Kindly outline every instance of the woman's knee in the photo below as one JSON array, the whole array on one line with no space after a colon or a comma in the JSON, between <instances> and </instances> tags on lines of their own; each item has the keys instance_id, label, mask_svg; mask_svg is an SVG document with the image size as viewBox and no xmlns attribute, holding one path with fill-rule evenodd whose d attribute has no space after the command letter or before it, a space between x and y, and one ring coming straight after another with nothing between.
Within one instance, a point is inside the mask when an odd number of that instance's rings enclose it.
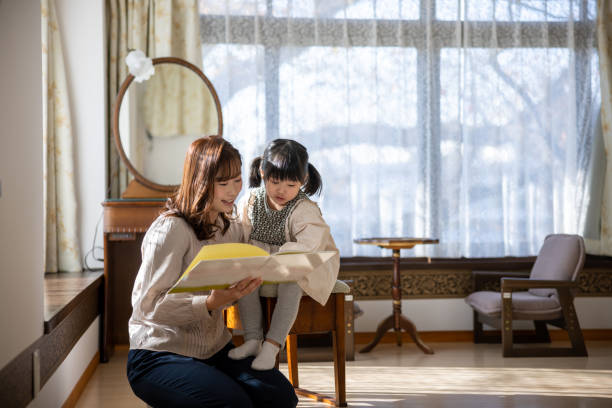
<instances>
[{"instance_id":1,"label":"woman's knee","mask_svg":"<svg viewBox=\"0 0 612 408\"><path fill-rule=\"evenodd\" d=\"M178 406L185 407L199 407L203 406L212 407L233 408L252 407L253 405L249 396L236 381L217 369L203 362L182 356L153 352L149 352L157 358L150 360L158 362L153 366L137 371L133 368L133 364L128 364L128 380L133 391L137 396L148 404L154 407Z\"/></svg>"},{"instance_id":2,"label":"woman's knee","mask_svg":"<svg viewBox=\"0 0 612 408\"><path fill-rule=\"evenodd\" d=\"M276 406L280 408L295 408L298 402L298 398L296 394L293 385L289 384L290 385L283 390L279 391L279 400Z\"/></svg>"},{"instance_id":3,"label":"woman's knee","mask_svg":"<svg viewBox=\"0 0 612 408\"><path fill-rule=\"evenodd\" d=\"M292 385L283 374L276 370L272 370L268 373L272 374L273 378L267 378L262 382L266 383L265 392L260 392L253 396L254 404L259 407L282 408L295 408L298 402L298 398Z\"/></svg>"},{"instance_id":4,"label":"woman's knee","mask_svg":"<svg viewBox=\"0 0 612 408\"><path fill-rule=\"evenodd\" d=\"M204 406L208 407L227 408L249 408L253 407L252 402L247 393L239 389L227 389L223 387L210 387L195 389L192 387L170 387L144 381L137 381L130 384L135 395L152 407L165 407L178 406L188 408L198 408Z\"/></svg>"}]
</instances>

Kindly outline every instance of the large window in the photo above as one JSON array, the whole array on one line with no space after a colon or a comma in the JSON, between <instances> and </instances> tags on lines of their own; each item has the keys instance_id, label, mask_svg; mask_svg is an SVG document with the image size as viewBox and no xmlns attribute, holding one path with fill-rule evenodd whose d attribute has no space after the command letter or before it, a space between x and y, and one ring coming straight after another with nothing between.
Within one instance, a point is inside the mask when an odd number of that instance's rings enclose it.
<instances>
[{"instance_id":1,"label":"large window","mask_svg":"<svg viewBox=\"0 0 612 408\"><path fill-rule=\"evenodd\" d=\"M583 232L590 193L589 180L596 115L599 109L599 84L595 38L596 1L538 0L300 0L228 0L221 2L200 2L204 72L211 78L222 103L226 137L240 149L247 163L262 151L268 141L280 137L296 139L308 147L312 162L323 175L324 191L317 199L343 256L380 255L380 250L352 244L353 238L379 236L427 236L440 238L440 245L416 249L415 254L445 257L482 257L534 255L548 232Z\"/></svg>"}]
</instances>

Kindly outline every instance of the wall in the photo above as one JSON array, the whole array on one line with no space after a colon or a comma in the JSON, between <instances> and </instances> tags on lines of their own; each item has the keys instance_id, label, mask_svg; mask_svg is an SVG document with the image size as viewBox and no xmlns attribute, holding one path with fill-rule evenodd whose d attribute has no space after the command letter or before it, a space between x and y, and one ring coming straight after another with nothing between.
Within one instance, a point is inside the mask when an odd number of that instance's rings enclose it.
<instances>
[{"instance_id":1,"label":"wall","mask_svg":"<svg viewBox=\"0 0 612 408\"><path fill-rule=\"evenodd\" d=\"M60 30L67 73L73 130L77 189L79 234L83 257L91 246L96 225L101 216L102 208L100 203L104 200L105 172L105 89L105 55L104 0L55 0L57 17ZM73 390L76 384L98 350L100 331L100 318L97 318L79 340L72 350L41 390L39 396L28 406L33 407L61 406ZM102 246L102 222L99 223L97 245ZM103 263L90 261L89 266L103 268ZM102 250L95 253L102 257Z\"/></svg>"},{"instance_id":2,"label":"wall","mask_svg":"<svg viewBox=\"0 0 612 408\"><path fill-rule=\"evenodd\" d=\"M0 135L0 255L0 327L4 327L0 339L0 367L4 366L23 350L43 335L43 244L43 190L41 14L39 1L0 0L0 47L2 54L0 65L0 121L3 125ZM101 214L101 203L104 199L105 173L105 70L104 1L57 0L56 5L66 63L71 103L72 122L75 138L76 179L79 204L79 234L83 255L91 247L95 226ZM60 406L71 391L98 349L99 319L96 319L41 391L33 406ZM97 245L102 243L100 230Z\"/></svg>"},{"instance_id":3,"label":"wall","mask_svg":"<svg viewBox=\"0 0 612 408\"><path fill-rule=\"evenodd\" d=\"M0 325L3 329L0 339L0 368L6 364L43 334L43 202L42 139L42 87L41 24L40 1L0 0L0 48L2 52L0 63L0 124L0 181L1 185L0 206Z\"/></svg>"},{"instance_id":4,"label":"wall","mask_svg":"<svg viewBox=\"0 0 612 408\"><path fill-rule=\"evenodd\" d=\"M402 313L412 320L419 331L455 331L472 330L472 309L461 299L450 298L452 299L402 299ZM583 329L612 329L612 297L577 297L575 301L576 310L580 324ZM364 314L355 321L355 332L375 332L380 321L392 313L392 305L390 300L381 300L357 301Z\"/></svg>"},{"instance_id":5,"label":"wall","mask_svg":"<svg viewBox=\"0 0 612 408\"><path fill-rule=\"evenodd\" d=\"M41 389L37 397L27 406L30 408L61 407L67 399L73 390L77 382L86 369L98 350L98 340L100 333L100 317L97 317L87 330L74 346L69 354L56 370L52 376Z\"/></svg>"}]
</instances>

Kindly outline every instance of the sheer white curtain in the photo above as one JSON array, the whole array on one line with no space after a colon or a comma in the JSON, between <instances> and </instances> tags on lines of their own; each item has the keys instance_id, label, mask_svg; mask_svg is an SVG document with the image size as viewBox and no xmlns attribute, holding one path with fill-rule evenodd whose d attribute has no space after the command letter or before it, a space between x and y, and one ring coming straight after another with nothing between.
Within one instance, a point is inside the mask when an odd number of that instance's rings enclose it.
<instances>
[{"instance_id":1,"label":"sheer white curtain","mask_svg":"<svg viewBox=\"0 0 612 408\"><path fill-rule=\"evenodd\" d=\"M594 119L600 103L598 64L595 37L596 1L561 0L535 1L451 0L260 0L230 0L215 2L202 0L200 4L204 72L213 82L223 106L225 136L241 150L246 163L261 152L268 141L278 137L297 139L308 147L312 162L323 175L324 187L319 203L343 256L379 256L380 249L353 245L352 238L382 236L423 236L440 238L440 245L416 248L413 254L448 257L482 257L535 255L546 235L552 232L583 233L589 209Z\"/></svg>"}]
</instances>

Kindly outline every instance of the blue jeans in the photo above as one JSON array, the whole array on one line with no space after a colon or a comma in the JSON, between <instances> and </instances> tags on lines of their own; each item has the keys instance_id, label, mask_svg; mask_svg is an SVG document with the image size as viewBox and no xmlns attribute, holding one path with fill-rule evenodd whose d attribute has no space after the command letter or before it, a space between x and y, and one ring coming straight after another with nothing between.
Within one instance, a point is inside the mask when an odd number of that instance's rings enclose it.
<instances>
[{"instance_id":1,"label":"blue jeans","mask_svg":"<svg viewBox=\"0 0 612 408\"><path fill-rule=\"evenodd\" d=\"M230 342L219 352L205 360L184 356L168 352L160 352L138 349L129 351L127 365L127 376L133 392L141 399L153 407L280 407L295 408L298 400L291 384L283 374L276 369L261 371L254 370L250 367L253 357L240 360L232 360L226 354L235 346Z\"/></svg>"}]
</instances>

